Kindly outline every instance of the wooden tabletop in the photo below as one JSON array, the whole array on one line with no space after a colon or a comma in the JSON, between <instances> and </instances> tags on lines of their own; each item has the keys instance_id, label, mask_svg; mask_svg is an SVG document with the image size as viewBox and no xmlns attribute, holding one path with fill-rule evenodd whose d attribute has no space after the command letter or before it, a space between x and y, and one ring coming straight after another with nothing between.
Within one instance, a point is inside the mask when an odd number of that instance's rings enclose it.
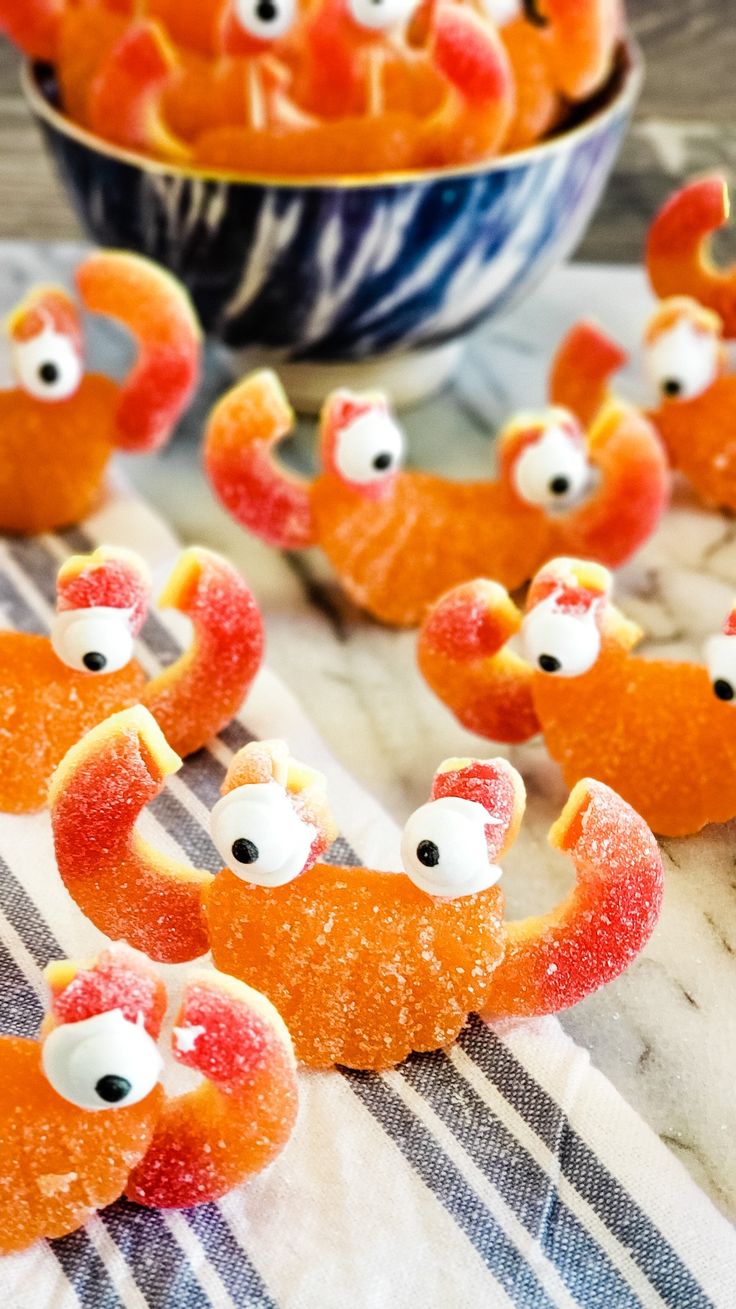
<instances>
[{"instance_id":1,"label":"wooden tabletop","mask_svg":"<svg viewBox=\"0 0 736 1309\"><path fill-rule=\"evenodd\" d=\"M634 30L645 52L648 68L646 84L635 122L602 205L578 254L581 258L611 261L634 261L639 257L644 230L653 210L681 177L721 164L736 174L736 96L733 76L736 65L736 0L671 0L665 5L654 0L629 0ZM0 174L1 178L0 237L50 240L79 235L79 226L45 157L40 139L19 92L17 56L4 42L0 48Z\"/></svg>"}]
</instances>

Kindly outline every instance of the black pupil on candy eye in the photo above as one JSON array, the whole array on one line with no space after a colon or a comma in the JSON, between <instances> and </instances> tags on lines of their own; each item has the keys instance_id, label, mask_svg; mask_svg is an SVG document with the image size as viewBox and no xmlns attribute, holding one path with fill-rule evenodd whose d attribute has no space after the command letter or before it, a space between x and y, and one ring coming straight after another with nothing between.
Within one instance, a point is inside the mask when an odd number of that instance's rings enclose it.
<instances>
[{"instance_id":1,"label":"black pupil on candy eye","mask_svg":"<svg viewBox=\"0 0 736 1309\"><path fill-rule=\"evenodd\" d=\"M392 455L388 452L382 452L373 458L373 467L378 471L385 471L391 466L392 460ZM374 0L374 2L380 3L380 0Z\"/></svg>"},{"instance_id":2,"label":"black pupil on candy eye","mask_svg":"<svg viewBox=\"0 0 736 1309\"><path fill-rule=\"evenodd\" d=\"M417 857L424 866L431 867L436 867L440 860L440 850L436 843L430 840L423 840L417 847Z\"/></svg>"},{"instance_id":3,"label":"black pupil on candy eye","mask_svg":"<svg viewBox=\"0 0 736 1309\"><path fill-rule=\"evenodd\" d=\"M544 671L550 673L558 671L561 667L561 661L554 656L547 654L541 654L538 659L539 667Z\"/></svg>"},{"instance_id":4,"label":"black pupil on candy eye","mask_svg":"<svg viewBox=\"0 0 736 1309\"><path fill-rule=\"evenodd\" d=\"M720 700L727 701L733 700L736 693L732 684L725 679L716 679L713 684L713 689L715 694Z\"/></svg>"},{"instance_id":5,"label":"black pupil on candy eye","mask_svg":"<svg viewBox=\"0 0 736 1309\"><path fill-rule=\"evenodd\" d=\"M96 672L102 671L107 664L107 657L100 652L92 651L85 654L82 661L84 665L89 671Z\"/></svg>"},{"instance_id":6,"label":"black pupil on candy eye","mask_svg":"<svg viewBox=\"0 0 736 1309\"><path fill-rule=\"evenodd\" d=\"M259 857L259 852L257 846L250 840L243 838L239 838L232 844L232 853L234 858L239 862L245 864L251 864L257 861Z\"/></svg>"},{"instance_id":7,"label":"black pupil on candy eye","mask_svg":"<svg viewBox=\"0 0 736 1309\"><path fill-rule=\"evenodd\" d=\"M45 362L38 368L38 377L46 384L51 385L58 381L59 377L59 370L56 364L52 362Z\"/></svg>"},{"instance_id":8,"label":"black pupil on candy eye","mask_svg":"<svg viewBox=\"0 0 736 1309\"><path fill-rule=\"evenodd\" d=\"M682 385L678 380L671 378L663 380L662 387L663 393L671 397L676 397L682 392Z\"/></svg>"},{"instance_id":9,"label":"black pupil on candy eye","mask_svg":"<svg viewBox=\"0 0 736 1309\"><path fill-rule=\"evenodd\" d=\"M257 18L264 22L272 22L277 16L278 11L276 4L271 0L259 0L255 12Z\"/></svg>"},{"instance_id":10,"label":"black pupil on candy eye","mask_svg":"<svg viewBox=\"0 0 736 1309\"><path fill-rule=\"evenodd\" d=\"M100 1099L111 1104L118 1103L128 1096L132 1088L131 1082L122 1076L110 1074L100 1078L95 1085L95 1090Z\"/></svg>"},{"instance_id":11,"label":"black pupil on candy eye","mask_svg":"<svg viewBox=\"0 0 736 1309\"><path fill-rule=\"evenodd\" d=\"M564 495L569 491L570 487L569 479L565 475L560 475L555 477L550 481L549 486L550 492L555 495Z\"/></svg>"}]
</instances>

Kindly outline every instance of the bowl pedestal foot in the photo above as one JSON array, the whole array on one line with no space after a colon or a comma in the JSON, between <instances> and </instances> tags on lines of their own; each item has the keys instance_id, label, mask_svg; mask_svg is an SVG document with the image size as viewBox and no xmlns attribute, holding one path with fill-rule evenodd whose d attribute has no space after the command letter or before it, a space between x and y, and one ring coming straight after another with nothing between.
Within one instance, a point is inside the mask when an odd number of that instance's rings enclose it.
<instances>
[{"instance_id":1,"label":"bowl pedestal foot","mask_svg":"<svg viewBox=\"0 0 736 1309\"><path fill-rule=\"evenodd\" d=\"M281 361L256 350L233 351L233 362L237 375L243 376L261 366L273 367L278 374L291 403L298 412L310 415L318 414L328 393L343 386L356 391L380 390L386 393L394 409L406 408L428 398L448 384L457 369L465 344L463 340L456 340L438 346L364 360L350 361Z\"/></svg>"}]
</instances>

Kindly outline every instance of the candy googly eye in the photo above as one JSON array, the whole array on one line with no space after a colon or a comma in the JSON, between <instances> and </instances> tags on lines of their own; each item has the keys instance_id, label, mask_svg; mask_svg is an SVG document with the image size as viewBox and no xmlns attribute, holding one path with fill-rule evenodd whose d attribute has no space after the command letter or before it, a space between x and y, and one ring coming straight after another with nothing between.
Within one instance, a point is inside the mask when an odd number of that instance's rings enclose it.
<instances>
[{"instance_id":1,"label":"candy googly eye","mask_svg":"<svg viewBox=\"0 0 736 1309\"><path fill-rule=\"evenodd\" d=\"M109 674L124 668L132 659L134 642L130 626L129 616L125 610L106 607L93 607L85 609L65 611L55 616L51 630L51 644L58 658L67 666L77 671Z\"/></svg>"},{"instance_id":2,"label":"candy googly eye","mask_svg":"<svg viewBox=\"0 0 736 1309\"><path fill-rule=\"evenodd\" d=\"M270 40L284 36L291 28L294 22L296 9L294 0L235 0L235 15L240 26L250 35L263 40Z\"/></svg>"},{"instance_id":3,"label":"candy googly eye","mask_svg":"<svg viewBox=\"0 0 736 1309\"><path fill-rule=\"evenodd\" d=\"M407 22L417 6L419 0L348 0L348 9L351 16L358 26L373 30L383 30Z\"/></svg>"},{"instance_id":4,"label":"candy googly eye","mask_svg":"<svg viewBox=\"0 0 736 1309\"><path fill-rule=\"evenodd\" d=\"M521 630L521 639L525 657L535 668L546 673L569 678L580 676L589 671L595 663L600 652L601 640L593 609L581 614L571 614L557 611L545 601L532 610L525 618Z\"/></svg>"},{"instance_id":5,"label":"candy googly eye","mask_svg":"<svg viewBox=\"0 0 736 1309\"><path fill-rule=\"evenodd\" d=\"M82 363L70 337L46 327L42 332L28 340L14 342L12 348L13 367L21 387L34 398L43 401L56 402L68 399L77 391L82 379Z\"/></svg>"},{"instance_id":6,"label":"candy googly eye","mask_svg":"<svg viewBox=\"0 0 736 1309\"><path fill-rule=\"evenodd\" d=\"M736 700L736 636L720 634L712 637L706 642L705 649L706 662L714 694L719 700L728 701Z\"/></svg>"},{"instance_id":7,"label":"candy googly eye","mask_svg":"<svg viewBox=\"0 0 736 1309\"><path fill-rule=\"evenodd\" d=\"M410 817L404 829L401 844L402 863L408 876L420 890L437 897L452 898L473 894L493 886L501 877L501 869L489 861L485 828L494 820L480 803L454 797L444 797L422 806Z\"/></svg>"},{"instance_id":8,"label":"candy googly eye","mask_svg":"<svg viewBox=\"0 0 736 1309\"><path fill-rule=\"evenodd\" d=\"M589 466L582 445L572 439L562 427L552 426L546 429L540 439L529 445L522 451L513 468L513 482L518 495L529 504L545 507L566 506L577 499L585 491L589 478Z\"/></svg>"},{"instance_id":9,"label":"candy googly eye","mask_svg":"<svg viewBox=\"0 0 736 1309\"><path fill-rule=\"evenodd\" d=\"M347 481L361 485L379 482L396 472L402 460L404 443L401 431L386 410L368 410L356 418L342 429L337 436L335 461L338 471Z\"/></svg>"},{"instance_id":10,"label":"candy googly eye","mask_svg":"<svg viewBox=\"0 0 736 1309\"><path fill-rule=\"evenodd\" d=\"M503 27L520 16L524 11L522 0L483 0L483 10L486 16L499 28Z\"/></svg>"},{"instance_id":11,"label":"candy googly eye","mask_svg":"<svg viewBox=\"0 0 736 1309\"><path fill-rule=\"evenodd\" d=\"M283 787L273 781L267 783L247 785L235 789L218 802L211 814L211 835L220 855L229 869L242 880L258 885L271 888L282 886L295 879L305 868L316 832L315 827L299 819Z\"/></svg>"},{"instance_id":12,"label":"candy googly eye","mask_svg":"<svg viewBox=\"0 0 736 1309\"><path fill-rule=\"evenodd\" d=\"M645 349L645 364L648 375L661 395L670 400L687 400L697 397L710 387L718 376L719 343L711 333L698 330L688 320L682 319L672 328L663 333Z\"/></svg>"},{"instance_id":13,"label":"candy googly eye","mask_svg":"<svg viewBox=\"0 0 736 1309\"><path fill-rule=\"evenodd\" d=\"M153 1090L161 1075L163 1063L155 1042L142 1025L128 1021L118 1008L82 1021L63 1025L53 1029L45 1039L42 1050L42 1067L47 1080L62 1098L84 1110L104 1110L121 1109L140 1102Z\"/></svg>"}]
</instances>

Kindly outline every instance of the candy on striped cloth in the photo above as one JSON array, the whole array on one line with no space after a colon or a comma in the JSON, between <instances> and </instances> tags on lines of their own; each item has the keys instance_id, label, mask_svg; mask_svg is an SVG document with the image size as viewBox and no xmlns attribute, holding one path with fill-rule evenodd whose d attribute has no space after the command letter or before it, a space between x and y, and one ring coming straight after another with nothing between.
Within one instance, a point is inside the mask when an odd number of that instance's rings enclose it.
<instances>
[{"instance_id":1,"label":"candy on striped cloth","mask_svg":"<svg viewBox=\"0 0 736 1309\"><path fill-rule=\"evenodd\" d=\"M192 639L182 656L149 681L134 656L134 641L145 619L151 583L143 560L131 551L103 546L91 554L69 557L58 573L57 608L50 637L9 631L0 632L0 700L3 706L4 738L0 762L0 811L29 812L44 805L52 772L67 750L84 732L116 710L143 701L155 715L180 754L191 754L230 722L239 709L261 664L264 638L262 620L251 591L233 567L221 557L199 546L183 550L159 599L160 606L178 610L192 622Z\"/></svg>"},{"instance_id":2,"label":"candy on striped cloth","mask_svg":"<svg viewBox=\"0 0 736 1309\"><path fill-rule=\"evenodd\" d=\"M127 951L110 950L90 962L60 961L47 967L52 1002L38 1040L0 1035L0 1254L22 1250L40 1237L58 1237L77 1230L89 1217L124 1194L141 1204L161 1208L187 1207L216 1199L264 1168L284 1147L294 1126L297 1109L295 1062L288 1032L274 1007L259 993L232 978L204 969L188 975L172 1034L173 1057L202 1076L199 1086L178 1096L167 1096L161 1084L163 1061L157 1044L167 1003L165 988L147 962Z\"/></svg>"},{"instance_id":3,"label":"candy on striped cloth","mask_svg":"<svg viewBox=\"0 0 736 1309\"><path fill-rule=\"evenodd\" d=\"M542 732L549 752L559 764L569 787L592 775L612 788L637 810L656 833L673 836L695 833L706 824L736 817L736 708L736 626L732 611L721 634L709 639L705 664L634 657L631 652L642 632L622 615L611 601L612 578L599 564L561 557L546 565L533 579L523 615L500 585L478 579L446 594L429 613L419 635L419 665L429 685L465 727L495 741L520 742ZM521 652L509 643L520 631Z\"/></svg>"},{"instance_id":4,"label":"candy on striped cloth","mask_svg":"<svg viewBox=\"0 0 736 1309\"><path fill-rule=\"evenodd\" d=\"M576 1002L620 973L644 946L657 920L662 894L662 864L657 844L642 820L609 788L588 778L577 785L549 836L554 847L570 854L577 875L573 891L553 911L538 918L506 923L498 862L515 839L526 803L522 779L506 760L449 759L437 769L429 802L411 815L402 837L402 873L322 863L336 833L322 776L294 760L283 742L252 742L234 756L211 820L211 836L226 867L216 876L167 859L136 835L136 818L181 764L152 717L140 706L115 715L74 746L56 772L51 799L56 858L63 881L80 909L107 935L126 940L162 962L181 962L211 949L215 966L262 989L281 1012L293 1037L297 1057L312 1067L386 1068L412 1052L433 1050L454 1040L472 1010L499 1017L552 1013Z\"/></svg>"}]
</instances>

